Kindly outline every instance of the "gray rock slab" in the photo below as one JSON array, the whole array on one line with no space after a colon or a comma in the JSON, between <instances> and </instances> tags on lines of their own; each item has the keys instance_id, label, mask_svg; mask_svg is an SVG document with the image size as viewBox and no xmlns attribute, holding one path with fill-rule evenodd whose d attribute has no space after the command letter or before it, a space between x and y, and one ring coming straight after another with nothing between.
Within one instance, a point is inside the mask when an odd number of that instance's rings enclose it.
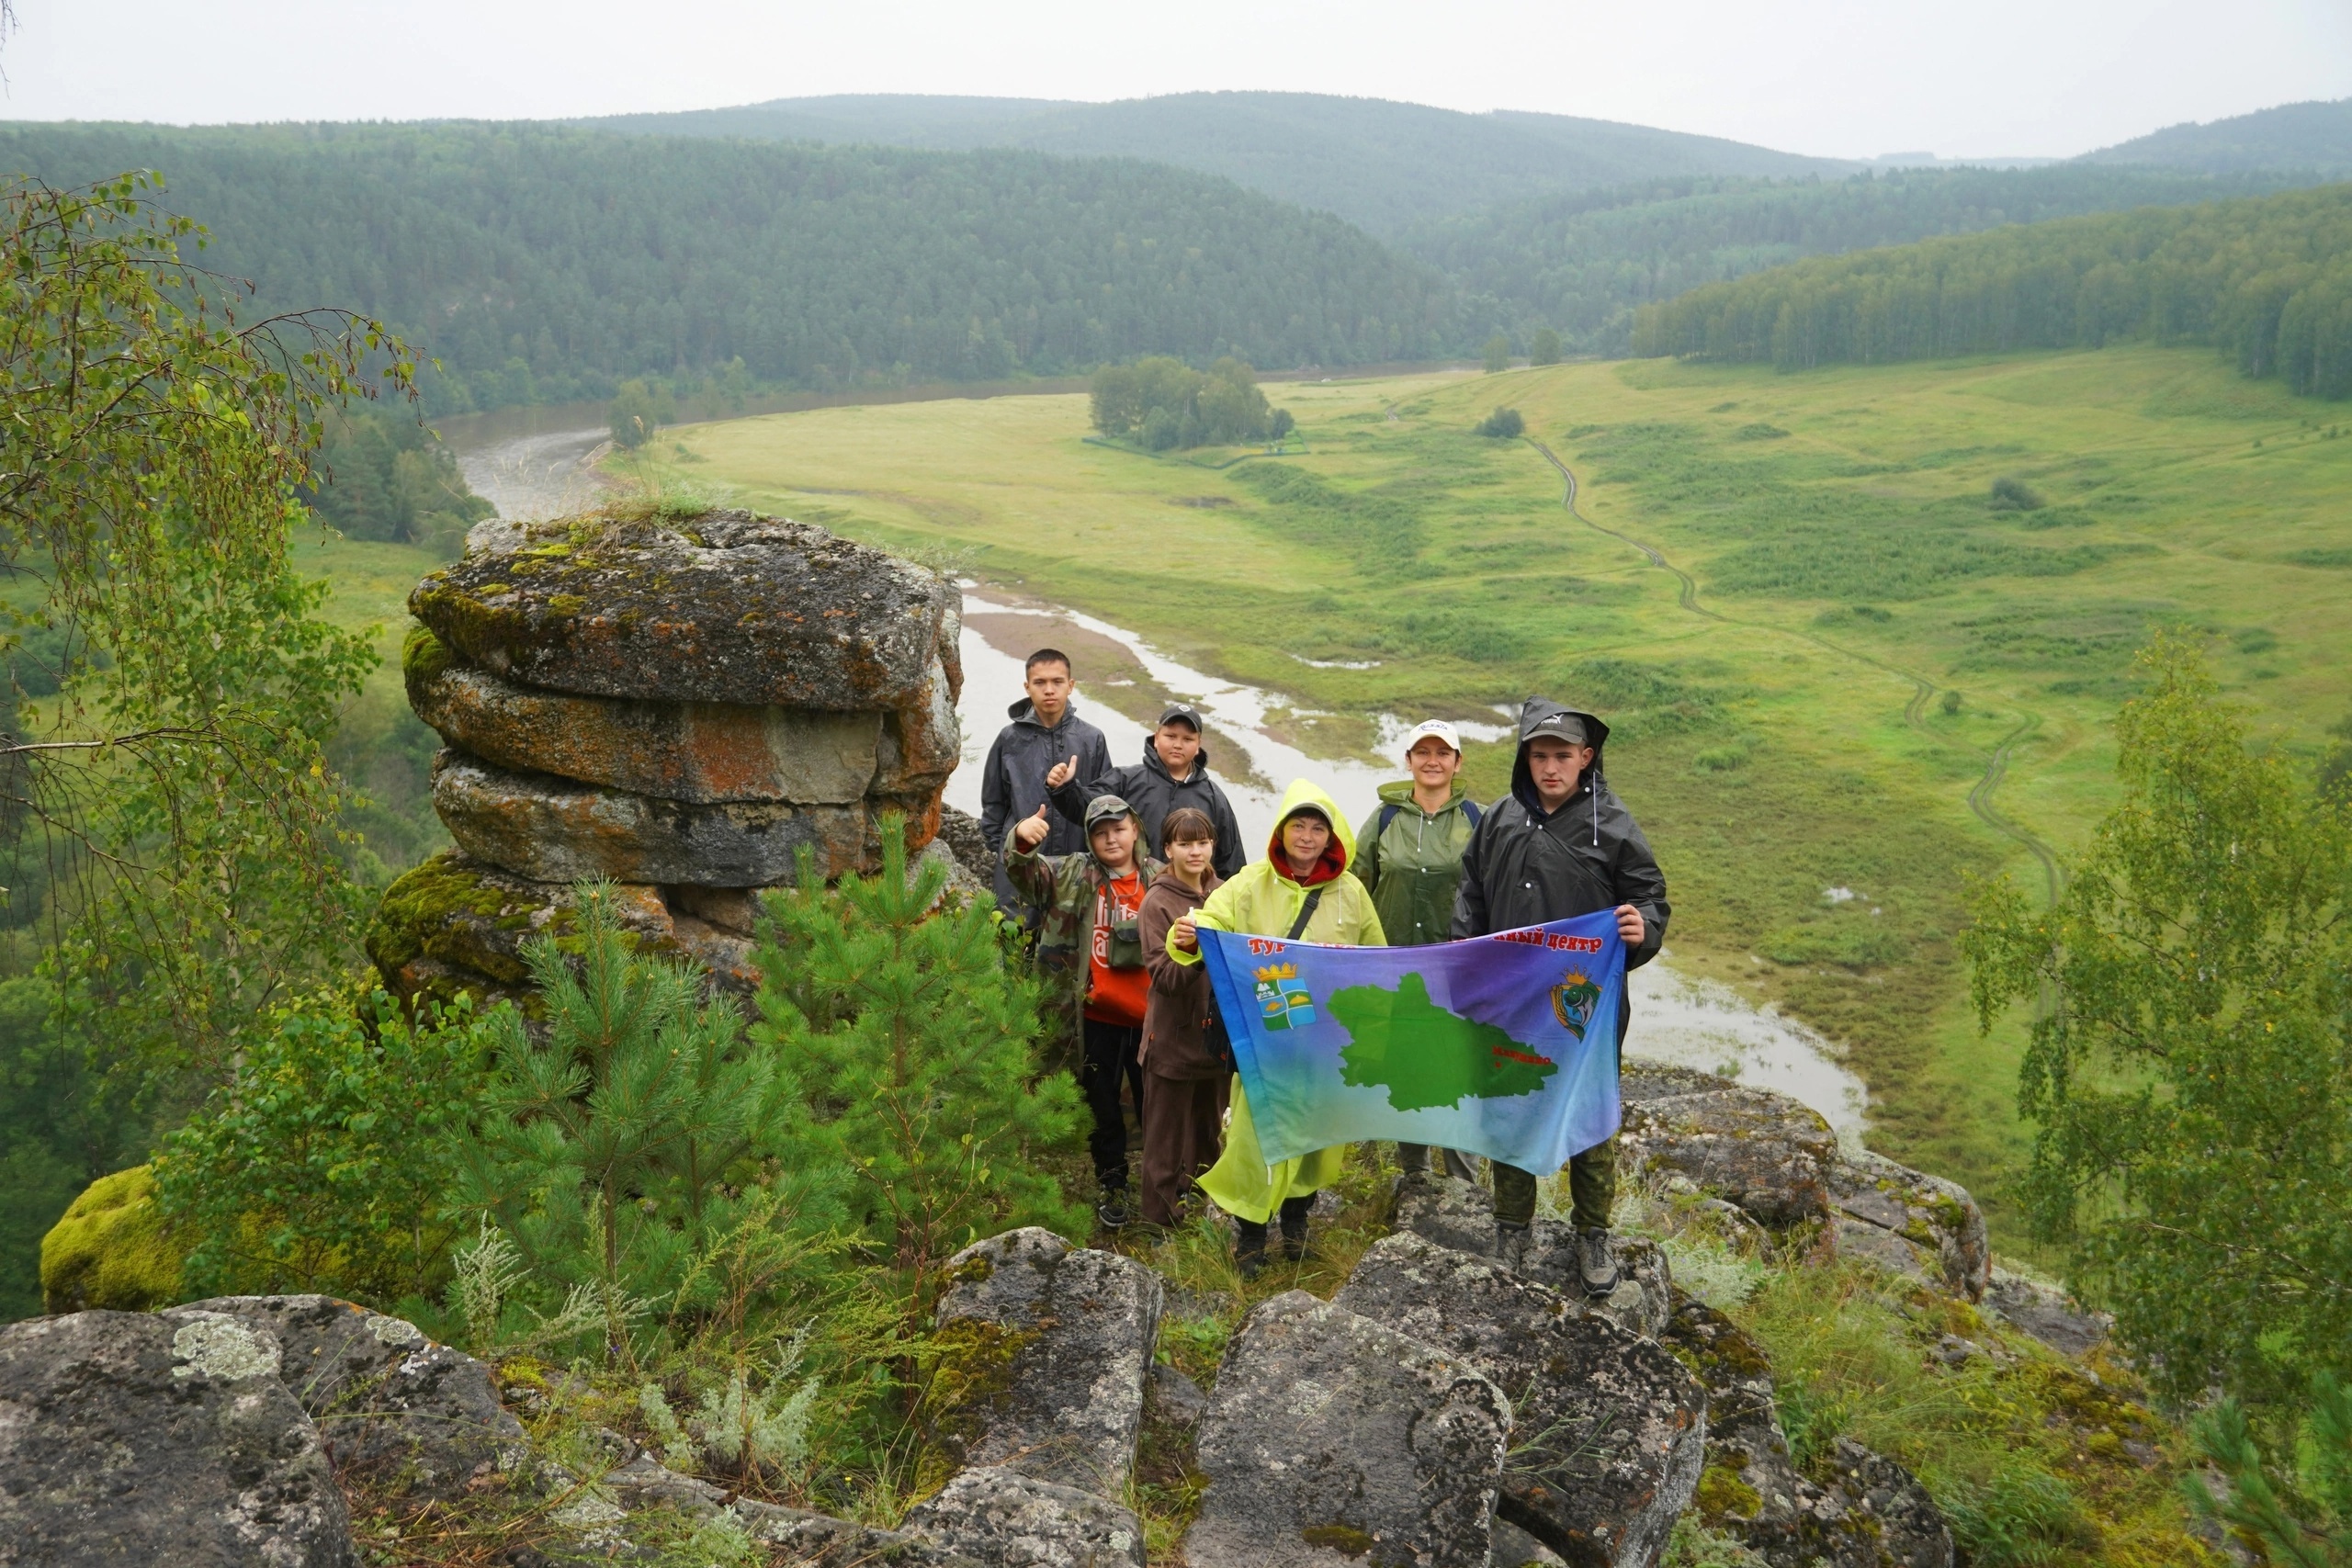
<instances>
[{"instance_id":1,"label":"gray rock slab","mask_svg":"<svg viewBox=\"0 0 2352 1568\"><path fill-rule=\"evenodd\" d=\"M954 1347L941 1376L962 1378L971 1392L943 1425L960 1441L967 1465L994 1466L1105 1495L1121 1495L1131 1473L1163 1303L1163 1286L1155 1271L1116 1253L1073 1247L1055 1233L1029 1226L976 1243L951 1258L934 1321L942 1342Z\"/></svg>"},{"instance_id":2,"label":"gray rock slab","mask_svg":"<svg viewBox=\"0 0 2352 1568\"><path fill-rule=\"evenodd\" d=\"M1537 1540L1503 1518L1498 1517L1494 1526L1493 1568L1566 1568L1566 1560Z\"/></svg>"},{"instance_id":3,"label":"gray rock slab","mask_svg":"<svg viewBox=\"0 0 2352 1568\"><path fill-rule=\"evenodd\" d=\"M1647 1239L1616 1234L1611 1241L1621 1276L1617 1292L1598 1302L1583 1296L1572 1226L1541 1215L1535 1220L1521 1269L1528 1278L1558 1290L1587 1310L1596 1311L1634 1333L1655 1337L1671 1312L1671 1269L1663 1252ZM1411 1232L1439 1246L1492 1260L1497 1253L1490 1194L1475 1183L1431 1173L1398 1179L1389 1220L1395 1229Z\"/></svg>"},{"instance_id":4,"label":"gray rock slab","mask_svg":"<svg viewBox=\"0 0 2352 1568\"><path fill-rule=\"evenodd\" d=\"M700 805L599 787L548 774L510 771L452 749L437 756L432 775L435 809L466 854L524 878L548 884L604 877L626 883L754 886L794 879L800 848L811 848L820 871L829 878L879 863L878 845L870 843L868 809L863 805L802 806L770 802Z\"/></svg>"},{"instance_id":5,"label":"gray rock slab","mask_svg":"<svg viewBox=\"0 0 2352 1568\"><path fill-rule=\"evenodd\" d=\"M1767 1227L1777 1230L1826 1218L1830 1212L1828 1172L1839 1157L1837 1136L1821 1115L1790 1097L1715 1080L1724 1087L1625 1101L1620 1148L1621 1168L1630 1171L1645 1168L1680 1173L1702 1190L1733 1202Z\"/></svg>"},{"instance_id":6,"label":"gray rock slab","mask_svg":"<svg viewBox=\"0 0 2352 1568\"><path fill-rule=\"evenodd\" d=\"M153 1315L96 1311L28 1320L0 1328L0 1563L51 1568L169 1562L175 1568L349 1568L356 1562L346 1511L317 1429L278 1376L282 1350L273 1336L226 1314L183 1309Z\"/></svg>"},{"instance_id":7,"label":"gray rock slab","mask_svg":"<svg viewBox=\"0 0 2352 1568\"><path fill-rule=\"evenodd\" d=\"M814 1512L739 1499L728 1509L758 1544L781 1549L787 1554L781 1560L796 1568L984 1568L978 1560L905 1532L877 1529Z\"/></svg>"},{"instance_id":8,"label":"gray rock slab","mask_svg":"<svg viewBox=\"0 0 2352 1568\"><path fill-rule=\"evenodd\" d=\"M1586 1313L1558 1292L1471 1255L1442 1247L1408 1233L1386 1236L1368 1250L1333 1303L1462 1359L1492 1381L1512 1403L1510 1457L1497 1505L1500 1516L1572 1562L1647 1568L1696 1491L1705 1447L1707 1399L1704 1389L1667 1349L1595 1313Z\"/></svg>"},{"instance_id":9,"label":"gray rock slab","mask_svg":"<svg viewBox=\"0 0 2352 1568\"><path fill-rule=\"evenodd\" d=\"M1196 1440L1197 1463L1211 1479L1183 1548L1190 1568L1340 1568L1350 1562L1421 1568L1485 1568L1490 1557L1493 1501L1500 1482L1512 1410L1501 1389L1466 1362L1341 1307L1293 1291L1262 1303L1247 1319L1227 1351Z\"/></svg>"},{"instance_id":10,"label":"gray rock slab","mask_svg":"<svg viewBox=\"0 0 2352 1568\"><path fill-rule=\"evenodd\" d=\"M1673 1314L1661 1340L1702 1382L1710 1399L1705 1464L1734 1484L1709 1485L1702 1494L1702 1522L1732 1535L1781 1568L1793 1568L1804 1560L1806 1510L1814 1491L1797 1473L1777 1412L1770 1361L1760 1345L1723 1313L1678 1291Z\"/></svg>"},{"instance_id":11,"label":"gray rock slab","mask_svg":"<svg viewBox=\"0 0 2352 1568\"><path fill-rule=\"evenodd\" d=\"M474 1474L514 1469L524 1461L528 1450L523 1427L502 1406L487 1366L456 1349L434 1343L413 1324L325 1295L213 1297L184 1310L217 1312L271 1335L283 1348L279 1377L318 1425L336 1470L347 1477L365 1477L374 1488L445 1498L457 1496Z\"/></svg>"},{"instance_id":12,"label":"gray rock slab","mask_svg":"<svg viewBox=\"0 0 2352 1568\"><path fill-rule=\"evenodd\" d=\"M1940 1287L1944 1283L1935 1258L1897 1233L1839 1214L1834 1225L1835 1248L1838 1256L1872 1264L1891 1273L1923 1285Z\"/></svg>"},{"instance_id":13,"label":"gray rock slab","mask_svg":"<svg viewBox=\"0 0 2352 1568\"><path fill-rule=\"evenodd\" d=\"M531 686L601 696L767 705L847 711L903 709L922 701L933 661L945 660L951 706L961 680L956 637L960 592L942 574L807 524L717 510L690 520L587 517L475 529L462 561L427 575L410 597L411 613L469 663Z\"/></svg>"},{"instance_id":14,"label":"gray rock slab","mask_svg":"<svg viewBox=\"0 0 2352 1568\"><path fill-rule=\"evenodd\" d=\"M1849 1439L1839 1439L1835 1451L1837 1517L1827 1533L1854 1540L1847 1554L1875 1568L1954 1568L1956 1551L1948 1523L1928 1493L1903 1466Z\"/></svg>"},{"instance_id":15,"label":"gray rock slab","mask_svg":"<svg viewBox=\"0 0 2352 1568\"><path fill-rule=\"evenodd\" d=\"M1153 1365L1148 1401L1151 1418L1178 1427L1195 1427L1207 1411L1208 1397L1193 1380L1173 1367L1162 1363Z\"/></svg>"},{"instance_id":16,"label":"gray rock slab","mask_svg":"<svg viewBox=\"0 0 2352 1568\"><path fill-rule=\"evenodd\" d=\"M1130 1510L1100 1495L997 1467L965 1468L938 1493L908 1513L901 1533L997 1568L1144 1568L1145 1548L1141 1525Z\"/></svg>"},{"instance_id":17,"label":"gray rock slab","mask_svg":"<svg viewBox=\"0 0 2352 1568\"><path fill-rule=\"evenodd\" d=\"M1984 1305L2002 1320L2045 1345L2069 1356L2083 1356L2107 1337L2114 1321L2109 1314L2085 1309L2061 1289L2004 1269L1992 1269Z\"/></svg>"},{"instance_id":18,"label":"gray rock slab","mask_svg":"<svg viewBox=\"0 0 2352 1568\"><path fill-rule=\"evenodd\" d=\"M1903 1239L1923 1254L1930 1280L1943 1289L1972 1301L1981 1300L1990 1278L1991 1256L1984 1217L1972 1195L1958 1183L1907 1168L1870 1151L1844 1151L1826 1171L1830 1199L1840 1219L1868 1224Z\"/></svg>"},{"instance_id":19,"label":"gray rock slab","mask_svg":"<svg viewBox=\"0 0 2352 1568\"><path fill-rule=\"evenodd\" d=\"M450 744L507 769L542 772L611 788L702 804L740 800L842 805L862 799L876 781L885 716L878 711L844 713L724 703L675 703L590 696L527 688L452 660L416 657L413 649L407 671L407 692L414 712Z\"/></svg>"}]
</instances>

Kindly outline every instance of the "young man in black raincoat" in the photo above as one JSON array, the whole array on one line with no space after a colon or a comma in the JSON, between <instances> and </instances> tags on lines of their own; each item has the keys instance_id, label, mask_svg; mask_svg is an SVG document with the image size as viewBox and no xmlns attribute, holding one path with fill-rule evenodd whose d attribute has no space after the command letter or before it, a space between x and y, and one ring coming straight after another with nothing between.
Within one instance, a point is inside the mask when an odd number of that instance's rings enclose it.
<instances>
[{"instance_id":1,"label":"young man in black raincoat","mask_svg":"<svg viewBox=\"0 0 2352 1568\"><path fill-rule=\"evenodd\" d=\"M1024 663L1024 695L1007 709L1010 719L990 749L981 776L981 830L995 857L994 889L1000 908L1035 928L1039 912L1024 908L1007 873L1003 847L1009 828L1047 804L1053 791L1046 775L1058 764L1075 758L1075 771L1089 778L1111 771L1106 740L1095 727L1077 716L1071 697L1074 678L1069 655L1049 647L1032 653ZM1048 832L1038 852L1055 856L1080 852L1088 847L1080 811L1061 820L1048 817Z\"/></svg>"},{"instance_id":2,"label":"young man in black raincoat","mask_svg":"<svg viewBox=\"0 0 2352 1568\"><path fill-rule=\"evenodd\" d=\"M1209 775L1201 716L1187 704L1172 703L1166 707L1137 763L1089 775L1066 761L1046 774L1053 805L1067 821L1080 821L1091 799L1108 793L1130 802L1143 829L1145 853L1160 854L1162 825L1172 811L1187 806L1207 814L1216 829L1215 873L1221 881L1238 873L1246 858L1234 809L1217 783Z\"/></svg>"},{"instance_id":3,"label":"young man in black raincoat","mask_svg":"<svg viewBox=\"0 0 2352 1568\"><path fill-rule=\"evenodd\" d=\"M1511 792L1485 814L1464 854L1450 933L1455 940L1614 909L1629 970L1648 962L1659 951L1669 913L1664 879L1638 825L1604 782L1601 757L1609 728L1593 716L1539 696L1522 705ZM1579 1278L1588 1295L1607 1296L1619 1282L1607 1227L1615 1192L1615 1139L1574 1156L1569 1167ZM1512 1269L1523 1262L1535 1204L1536 1177L1496 1161L1493 1165L1498 1256ZM1620 1010L1617 1046L1621 1055L1630 1007Z\"/></svg>"}]
</instances>

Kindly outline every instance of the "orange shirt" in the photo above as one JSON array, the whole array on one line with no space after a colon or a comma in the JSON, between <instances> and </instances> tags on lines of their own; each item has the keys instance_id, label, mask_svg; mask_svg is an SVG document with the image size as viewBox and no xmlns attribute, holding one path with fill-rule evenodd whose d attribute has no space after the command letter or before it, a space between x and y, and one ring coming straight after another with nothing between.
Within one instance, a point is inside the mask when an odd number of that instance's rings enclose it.
<instances>
[{"instance_id":1,"label":"orange shirt","mask_svg":"<svg viewBox=\"0 0 2352 1568\"><path fill-rule=\"evenodd\" d=\"M1098 893L1091 934L1089 985L1084 1014L1089 1020L1128 1027L1140 1027L1144 1019L1148 991L1148 971L1145 966L1114 969L1107 964L1111 922L1133 922L1138 915L1145 891L1139 874L1131 872L1127 876L1108 882Z\"/></svg>"}]
</instances>

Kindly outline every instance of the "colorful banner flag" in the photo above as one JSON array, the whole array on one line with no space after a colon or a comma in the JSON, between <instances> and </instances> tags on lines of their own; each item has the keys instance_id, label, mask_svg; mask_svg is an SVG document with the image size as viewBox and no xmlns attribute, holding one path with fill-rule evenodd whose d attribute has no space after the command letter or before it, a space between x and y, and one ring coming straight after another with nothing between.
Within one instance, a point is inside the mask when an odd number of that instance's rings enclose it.
<instances>
[{"instance_id":1,"label":"colorful banner flag","mask_svg":"<svg viewBox=\"0 0 2352 1568\"><path fill-rule=\"evenodd\" d=\"M1616 1055L1625 959L1612 911L1459 942L1411 948L1329 946L1201 929L1204 953L1222 1019L1226 1020L1262 1154L1270 1163L1349 1142L1390 1138L1484 1155L1542 1175L1616 1132L1620 1115Z\"/></svg>"}]
</instances>

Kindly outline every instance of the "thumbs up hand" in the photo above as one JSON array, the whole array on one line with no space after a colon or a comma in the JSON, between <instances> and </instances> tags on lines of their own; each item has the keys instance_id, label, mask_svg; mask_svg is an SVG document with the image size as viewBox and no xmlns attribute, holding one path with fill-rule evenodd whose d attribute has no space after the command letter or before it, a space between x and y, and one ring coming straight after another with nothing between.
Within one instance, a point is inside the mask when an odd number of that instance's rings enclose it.
<instances>
[{"instance_id":1,"label":"thumbs up hand","mask_svg":"<svg viewBox=\"0 0 2352 1568\"><path fill-rule=\"evenodd\" d=\"M1047 836L1050 829L1046 815L1047 807L1042 803L1036 812L1014 825L1014 840L1023 852L1034 851Z\"/></svg>"},{"instance_id":2,"label":"thumbs up hand","mask_svg":"<svg viewBox=\"0 0 2352 1568\"><path fill-rule=\"evenodd\" d=\"M1057 789L1069 782L1076 773L1078 759L1074 754L1065 761L1055 765L1045 777L1049 788Z\"/></svg>"}]
</instances>

